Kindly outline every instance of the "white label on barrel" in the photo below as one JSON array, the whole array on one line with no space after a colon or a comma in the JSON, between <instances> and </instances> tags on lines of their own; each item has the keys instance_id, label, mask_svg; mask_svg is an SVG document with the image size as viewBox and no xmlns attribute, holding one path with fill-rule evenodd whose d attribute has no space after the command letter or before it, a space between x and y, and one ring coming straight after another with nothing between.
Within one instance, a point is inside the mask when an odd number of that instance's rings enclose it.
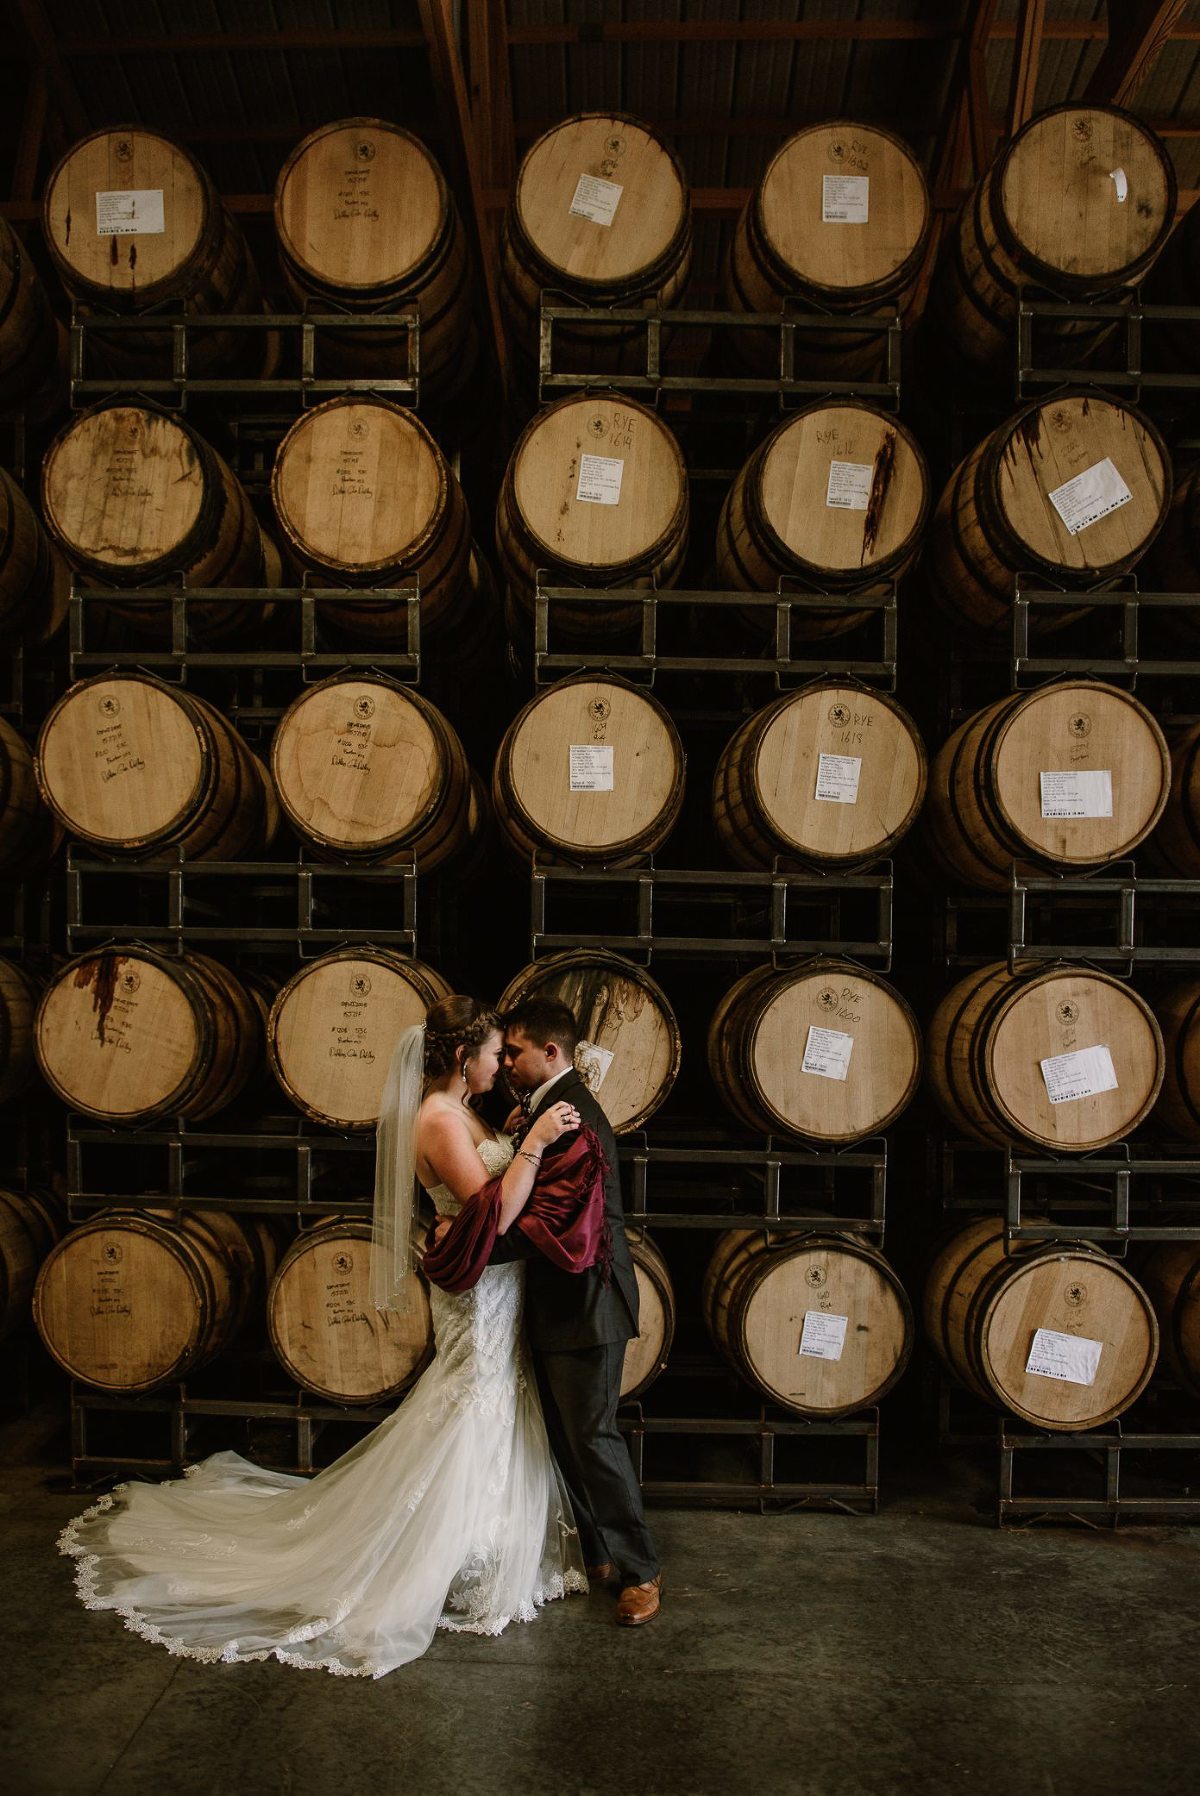
<instances>
[{"instance_id":1,"label":"white label on barrel","mask_svg":"<svg viewBox=\"0 0 1200 1796\"><path fill-rule=\"evenodd\" d=\"M1101 1044L1041 1060L1040 1064L1049 1100L1052 1105L1087 1098L1119 1087L1109 1046Z\"/></svg>"},{"instance_id":2,"label":"white label on barrel","mask_svg":"<svg viewBox=\"0 0 1200 1796\"><path fill-rule=\"evenodd\" d=\"M97 235L161 234L165 231L164 215L164 191L160 190L125 190L96 192Z\"/></svg>"},{"instance_id":3,"label":"white label on barrel","mask_svg":"<svg viewBox=\"0 0 1200 1796\"><path fill-rule=\"evenodd\" d=\"M816 800L854 805L857 801L862 762L861 757L848 756L819 753L815 794Z\"/></svg>"},{"instance_id":4,"label":"white label on barrel","mask_svg":"<svg viewBox=\"0 0 1200 1796\"><path fill-rule=\"evenodd\" d=\"M848 1033L815 1026L809 1026L802 1062L802 1071L842 1082L846 1080L854 1039Z\"/></svg>"},{"instance_id":5,"label":"white label on barrel","mask_svg":"<svg viewBox=\"0 0 1200 1796\"><path fill-rule=\"evenodd\" d=\"M1124 168L1118 168L1109 172L1109 179L1113 181L1118 202L1123 203L1128 197L1128 180Z\"/></svg>"},{"instance_id":6,"label":"white label on barrel","mask_svg":"<svg viewBox=\"0 0 1200 1796\"><path fill-rule=\"evenodd\" d=\"M1038 1328L1035 1333L1025 1371L1029 1373L1089 1387L1093 1385L1101 1356L1103 1343L1086 1337L1079 1337L1052 1330Z\"/></svg>"},{"instance_id":7,"label":"white label on barrel","mask_svg":"<svg viewBox=\"0 0 1200 1796\"><path fill-rule=\"evenodd\" d=\"M824 175L822 187L822 222L868 223L870 177L852 175Z\"/></svg>"},{"instance_id":8,"label":"white label on barrel","mask_svg":"<svg viewBox=\"0 0 1200 1796\"><path fill-rule=\"evenodd\" d=\"M624 464L623 459L584 454L581 459L576 495L577 501L592 504L617 505L620 498Z\"/></svg>"},{"instance_id":9,"label":"white label on barrel","mask_svg":"<svg viewBox=\"0 0 1200 1796\"><path fill-rule=\"evenodd\" d=\"M820 1311L806 1311L804 1318L799 1348L800 1355L838 1362L842 1356L848 1321L848 1317Z\"/></svg>"},{"instance_id":10,"label":"white label on barrel","mask_svg":"<svg viewBox=\"0 0 1200 1796\"><path fill-rule=\"evenodd\" d=\"M611 1051L586 1040L580 1040L577 1045L574 1064L590 1090L594 1092L599 1090L615 1056Z\"/></svg>"},{"instance_id":11,"label":"white label on barrel","mask_svg":"<svg viewBox=\"0 0 1200 1796\"><path fill-rule=\"evenodd\" d=\"M873 478L873 464L857 464L835 460L830 463L825 504L829 508L845 509L865 512L868 508Z\"/></svg>"},{"instance_id":12,"label":"white label on barrel","mask_svg":"<svg viewBox=\"0 0 1200 1796\"><path fill-rule=\"evenodd\" d=\"M1106 457L1048 495L1070 535L1074 536L1132 500L1132 494L1110 458Z\"/></svg>"},{"instance_id":13,"label":"white label on barrel","mask_svg":"<svg viewBox=\"0 0 1200 1796\"><path fill-rule=\"evenodd\" d=\"M614 749L613 745L571 744L569 750L569 782L571 791L593 792L614 790Z\"/></svg>"},{"instance_id":14,"label":"white label on barrel","mask_svg":"<svg viewBox=\"0 0 1200 1796\"><path fill-rule=\"evenodd\" d=\"M1041 815L1043 819L1078 819L1109 818L1113 817L1112 770L1097 769L1089 770L1040 771Z\"/></svg>"},{"instance_id":15,"label":"white label on barrel","mask_svg":"<svg viewBox=\"0 0 1200 1796\"><path fill-rule=\"evenodd\" d=\"M607 227L611 226L615 213L623 192L623 185L599 177L583 174L579 177L569 211L570 215L585 218L594 223Z\"/></svg>"}]
</instances>

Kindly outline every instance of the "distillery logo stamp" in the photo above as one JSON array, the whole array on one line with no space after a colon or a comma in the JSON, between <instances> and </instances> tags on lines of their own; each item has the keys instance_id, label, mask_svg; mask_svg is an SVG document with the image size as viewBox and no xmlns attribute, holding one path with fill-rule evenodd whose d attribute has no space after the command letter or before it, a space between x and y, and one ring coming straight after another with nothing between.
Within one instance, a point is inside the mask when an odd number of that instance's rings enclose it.
<instances>
[{"instance_id":1,"label":"distillery logo stamp","mask_svg":"<svg viewBox=\"0 0 1200 1796\"><path fill-rule=\"evenodd\" d=\"M335 1254L333 1261L334 1270L339 1274L345 1276L352 1272L354 1265L354 1258L349 1252L342 1251Z\"/></svg>"},{"instance_id":2,"label":"distillery logo stamp","mask_svg":"<svg viewBox=\"0 0 1200 1796\"><path fill-rule=\"evenodd\" d=\"M98 709L102 716L110 719L119 716L121 709L120 700L114 695L109 694L100 699L98 703Z\"/></svg>"},{"instance_id":3,"label":"distillery logo stamp","mask_svg":"<svg viewBox=\"0 0 1200 1796\"><path fill-rule=\"evenodd\" d=\"M372 983L370 977L362 972L353 976L350 983L351 994L356 997L363 998L368 996L372 988Z\"/></svg>"},{"instance_id":4,"label":"distillery logo stamp","mask_svg":"<svg viewBox=\"0 0 1200 1796\"><path fill-rule=\"evenodd\" d=\"M367 162L374 160L376 153L374 144L368 140L361 140L355 147L355 155L360 161Z\"/></svg>"},{"instance_id":5,"label":"distillery logo stamp","mask_svg":"<svg viewBox=\"0 0 1200 1796\"><path fill-rule=\"evenodd\" d=\"M851 712L849 707L843 703L835 703L828 712L828 720L835 728L844 728L848 726L851 720Z\"/></svg>"},{"instance_id":6,"label":"distillery logo stamp","mask_svg":"<svg viewBox=\"0 0 1200 1796\"><path fill-rule=\"evenodd\" d=\"M112 1241L108 1241L103 1246L102 1255L105 1262L110 1265L119 1265L123 1259L123 1250L119 1243Z\"/></svg>"},{"instance_id":7,"label":"distillery logo stamp","mask_svg":"<svg viewBox=\"0 0 1200 1796\"><path fill-rule=\"evenodd\" d=\"M374 699L368 695L362 695L356 701L354 707L355 717L362 721L366 721L373 717L376 709L376 704Z\"/></svg>"},{"instance_id":8,"label":"distillery logo stamp","mask_svg":"<svg viewBox=\"0 0 1200 1796\"><path fill-rule=\"evenodd\" d=\"M1068 728L1070 736L1076 740L1083 740L1091 733L1092 723L1089 714L1075 713L1069 721Z\"/></svg>"},{"instance_id":9,"label":"distillery logo stamp","mask_svg":"<svg viewBox=\"0 0 1200 1796\"><path fill-rule=\"evenodd\" d=\"M806 1283L813 1289L822 1287L827 1282L827 1269L822 1265L813 1265L808 1268L805 1274Z\"/></svg>"},{"instance_id":10,"label":"distillery logo stamp","mask_svg":"<svg viewBox=\"0 0 1200 1796\"><path fill-rule=\"evenodd\" d=\"M1057 1006L1057 1014L1060 1021L1064 1024L1073 1024L1078 1020L1079 1014L1078 1004L1070 1000L1064 1000Z\"/></svg>"},{"instance_id":11,"label":"distillery logo stamp","mask_svg":"<svg viewBox=\"0 0 1200 1796\"><path fill-rule=\"evenodd\" d=\"M1086 1304L1088 1293L1088 1287L1081 1282L1074 1282L1066 1287L1064 1293L1065 1301L1074 1308L1078 1308Z\"/></svg>"},{"instance_id":12,"label":"distillery logo stamp","mask_svg":"<svg viewBox=\"0 0 1200 1796\"><path fill-rule=\"evenodd\" d=\"M817 1000L818 1007L828 1012L833 1012L838 1009L839 999L837 992L830 988L824 988L818 993Z\"/></svg>"},{"instance_id":13,"label":"distillery logo stamp","mask_svg":"<svg viewBox=\"0 0 1200 1796\"><path fill-rule=\"evenodd\" d=\"M611 702L602 697L597 697L589 703L589 715L594 722L605 722L611 713Z\"/></svg>"},{"instance_id":14,"label":"distillery logo stamp","mask_svg":"<svg viewBox=\"0 0 1200 1796\"><path fill-rule=\"evenodd\" d=\"M127 995L132 996L140 989L141 977L136 970L130 969L121 975L120 982L120 990Z\"/></svg>"}]
</instances>

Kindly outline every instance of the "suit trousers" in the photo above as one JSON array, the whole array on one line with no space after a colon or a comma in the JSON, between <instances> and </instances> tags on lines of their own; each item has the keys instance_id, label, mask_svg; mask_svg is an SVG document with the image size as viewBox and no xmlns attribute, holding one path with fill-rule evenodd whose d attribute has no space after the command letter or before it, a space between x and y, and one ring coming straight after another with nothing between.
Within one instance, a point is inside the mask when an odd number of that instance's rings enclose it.
<instances>
[{"instance_id":1,"label":"suit trousers","mask_svg":"<svg viewBox=\"0 0 1200 1796\"><path fill-rule=\"evenodd\" d=\"M590 1566L612 1561L624 1585L648 1582L659 1572L658 1556L645 1520L640 1488L626 1446L615 1421L627 1342L621 1341L565 1351L534 1351L534 1361L550 1444L564 1478L575 1515L585 1561Z\"/></svg>"}]
</instances>

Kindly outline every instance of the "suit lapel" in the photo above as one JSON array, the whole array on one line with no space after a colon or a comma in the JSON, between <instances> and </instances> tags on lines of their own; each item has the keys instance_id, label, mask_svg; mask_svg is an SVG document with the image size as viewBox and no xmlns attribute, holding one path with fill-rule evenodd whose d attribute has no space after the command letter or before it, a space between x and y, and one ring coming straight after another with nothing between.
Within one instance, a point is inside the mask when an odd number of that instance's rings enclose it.
<instances>
[{"instance_id":1,"label":"suit lapel","mask_svg":"<svg viewBox=\"0 0 1200 1796\"><path fill-rule=\"evenodd\" d=\"M535 1121L549 1104L560 1102L583 1083L577 1070L573 1068L563 1074L544 1096L537 1106L530 1113L530 1122Z\"/></svg>"}]
</instances>

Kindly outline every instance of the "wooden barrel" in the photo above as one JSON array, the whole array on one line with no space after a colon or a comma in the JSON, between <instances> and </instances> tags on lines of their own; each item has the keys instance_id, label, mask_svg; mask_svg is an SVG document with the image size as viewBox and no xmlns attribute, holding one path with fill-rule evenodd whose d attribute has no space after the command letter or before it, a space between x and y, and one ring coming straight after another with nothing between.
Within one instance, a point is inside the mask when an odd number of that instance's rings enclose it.
<instances>
[{"instance_id":1,"label":"wooden barrel","mask_svg":"<svg viewBox=\"0 0 1200 1796\"><path fill-rule=\"evenodd\" d=\"M97 130L73 145L50 175L42 204L45 239L64 287L86 313L136 314L161 307L208 315L253 313L263 309L258 279L242 232L226 211L208 174L183 146L138 125ZM257 332L205 331L190 336L189 374L204 375L231 364L253 368L263 365L268 353L265 337ZM170 332L102 333L95 347L102 366L126 374L156 365L170 353Z\"/></svg>"},{"instance_id":2,"label":"wooden barrel","mask_svg":"<svg viewBox=\"0 0 1200 1796\"><path fill-rule=\"evenodd\" d=\"M463 225L441 170L426 146L410 133L382 119L350 118L323 125L304 138L288 156L275 185L274 213L281 265L290 291L313 311L343 311L356 315L394 311L415 304L420 308L419 378L422 401L442 401L472 378L481 346L471 310L470 262ZM410 372L408 330L376 331L326 329L320 333L317 352L321 367L328 372L363 377Z\"/></svg>"},{"instance_id":3,"label":"wooden barrel","mask_svg":"<svg viewBox=\"0 0 1200 1796\"><path fill-rule=\"evenodd\" d=\"M1028 405L974 448L953 474L938 503L931 534L929 564L933 594L954 623L976 630L992 630L1009 622L1015 575L1018 571L1066 589L1100 584L1130 570L1151 545L1166 516L1171 490L1171 462L1159 430L1147 417L1120 403L1083 390L1070 390ZM1058 626L1085 613L1087 605L1057 614L1044 627Z\"/></svg>"},{"instance_id":4,"label":"wooden barrel","mask_svg":"<svg viewBox=\"0 0 1200 1796\"><path fill-rule=\"evenodd\" d=\"M1057 1432L1081 1431L1102 1425L1127 1410L1149 1381L1158 1352L1159 1334L1150 1300L1122 1263L1087 1241L1066 1240L1042 1243L1005 1253L1003 1218L983 1218L956 1234L934 1260L924 1291L923 1322L926 1335L945 1364L974 1393L1042 1429Z\"/></svg>"},{"instance_id":5,"label":"wooden barrel","mask_svg":"<svg viewBox=\"0 0 1200 1796\"><path fill-rule=\"evenodd\" d=\"M0 1340L7 1338L28 1319L38 1269L63 1231L60 1205L48 1192L0 1189Z\"/></svg>"},{"instance_id":6,"label":"wooden barrel","mask_svg":"<svg viewBox=\"0 0 1200 1796\"><path fill-rule=\"evenodd\" d=\"M420 962L380 948L367 946L340 948L304 964L278 993L269 1013L268 1048L272 1070L288 1099L312 1119L341 1130L369 1130L377 1123L388 1068L397 1039L404 1029L421 1021L430 1007L453 990L437 972Z\"/></svg>"},{"instance_id":7,"label":"wooden barrel","mask_svg":"<svg viewBox=\"0 0 1200 1796\"><path fill-rule=\"evenodd\" d=\"M591 307L670 306L678 302L690 270L692 242L689 192L680 162L648 126L623 114L595 112L575 115L554 126L534 143L523 158L501 232L500 293L506 329L520 360L537 367L541 294L547 289ZM615 324L600 331L555 325L555 341L564 343L565 358L555 363L574 372L612 370L644 363L645 332L636 326Z\"/></svg>"},{"instance_id":8,"label":"wooden barrel","mask_svg":"<svg viewBox=\"0 0 1200 1796\"><path fill-rule=\"evenodd\" d=\"M507 466L497 506L496 537L499 562L517 617L533 615L539 569L546 584L622 588L673 585L679 574L687 544L689 505L686 469L680 447L670 430L649 410L622 396L598 392L570 397L537 413L520 436ZM579 606L563 600L552 607L551 631L557 638L604 638L636 626L641 607L620 604Z\"/></svg>"},{"instance_id":9,"label":"wooden barrel","mask_svg":"<svg viewBox=\"0 0 1200 1796\"><path fill-rule=\"evenodd\" d=\"M230 1103L260 1070L263 1054L266 1005L255 984L245 984L225 966L193 951L171 958L132 944L79 957L62 967L44 990L35 1019L34 1046L41 1072L57 1095L71 1108L109 1123L136 1124L171 1115L199 1121Z\"/></svg>"},{"instance_id":10,"label":"wooden barrel","mask_svg":"<svg viewBox=\"0 0 1200 1796\"><path fill-rule=\"evenodd\" d=\"M1083 1153L1124 1138L1148 1116L1162 1085L1164 1065L1163 1038L1148 1004L1123 981L1084 967L1057 965L1044 970L1011 972L1004 962L971 972L940 1001L926 1035L926 1058L931 1090L953 1125L974 1138L997 1145L1030 1143L1060 1153Z\"/></svg>"},{"instance_id":11,"label":"wooden barrel","mask_svg":"<svg viewBox=\"0 0 1200 1796\"><path fill-rule=\"evenodd\" d=\"M34 1072L33 1027L38 991L25 969L5 959L0 959L0 1103L9 1103L24 1090Z\"/></svg>"},{"instance_id":12,"label":"wooden barrel","mask_svg":"<svg viewBox=\"0 0 1200 1796\"><path fill-rule=\"evenodd\" d=\"M43 803L38 790L34 754L23 738L6 720L0 717L0 879L25 878L43 868L58 846L62 836L57 823Z\"/></svg>"},{"instance_id":13,"label":"wooden barrel","mask_svg":"<svg viewBox=\"0 0 1200 1796\"><path fill-rule=\"evenodd\" d=\"M1172 740L1170 752L1170 789L1159 823L1147 845L1147 859L1151 866L1171 876L1191 879L1200 877L1200 725L1192 724Z\"/></svg>"},{"instance_id":14,"label":"wooden barrel","mask_svg":"<svg viewBox=\"0 0 1200 1796\"><path fill-rule=\"evenodd\" d=\"M817 403L783 422L751 456L727 494L718 522L716 552L719 575L726 587L773 592L782 576L831 592L882 591L911 566L919 551L930 508L929 477L925 459L914 437L898 419L858 400ZM870 611L846 608L792 613L792 635L809 638L844 633L870 617Z\"/></svg>"},{"instance_id":15,"label":"wooden barrel","mask_svg":"<svg viewBox=\"0 0 1200 1796\"><path fill-rule=\"evenodd\" d=\"M44 798L70 835L107 854L162 854L179 850L190 859L234 859L259 853L273 840L280 811L268 771L221 712L185 688L142 673L120 671L80 681L58 700L42 726L38 748L38 781Z\"/></svg>"},{"instance_id":16,"label":"wooden barrel","mask_svg":"<svg viewBox=\"0 0 1200 1796\"><path fill-rule=\"evenodd\" d=\"M913 824L924 799L927 757L913 721L893 700L855 685L824 682L781 696L745 721L722 750L714 777L713 812L717 833L731 858L743 868L772 867L776 856L841 867L868 863L888 853Z\"/></svg>"},{"instance_id":17,"label":"wooden barrel","mask_svg":"<svg viewBox=\"0 0 1200 1796\"><path fill-rule=\"evenodd\" d=\"M1155 1112L1155 1123L1185 1142L1200 1139L1200 978L1176 982L1156 997L1153 1010L1164 1040L1164 1077Z\"/></svg>"},{"instance_id":18,"label":"wooden barrel","mask_svg":"<svg viewBox=\"0 0 1200 1796\"><path fill-rule=\"evenodd\" d=\"M246 493L224 460L183 420L141 405L106 404L77 415L60 430L46 453L42 473L42 505L48 531L68 561L90 584L117 587L176 585L181 574L190 587L257 587L278 576L278 560L259 526ZM197 634L217 636L262 629L263 605L214 602L189 606L189 621ZM143 630L148 626L144 608L129 606L121 613Z\"/></svg>"},{"instance_id":19,"label":"wooden barrel","mask_svg":"<svg viewBox=\"0 0 1200 1796\"><path fill-rule=\"evenodd\" d=\"M539 853L557 862L632 865L662 845L676 823L683 803L685 756L680 738L668 711L647 691L602 675L584 674L563 679L537 693L510 725L501 742L493 769L492 796L497 819L509 842L524 859Z\"/></svg>"},{"instance_id":20,"label":"wooden barrel","mask_svg":"<svg viewBox=\"0 0 1200 1796\"><path fill-rule=\"evenodd\" d=\"M265 1233L223 1211L117 1210L104 1213L68 1232L44 1262L32 1301L36 1326L49 1353L75 1380L104 1390L132 1395L189 1375L233 1342L249 1313L261 1302L260 1277L271 1269Z\"/></svg>"},{"instance_id":21,"label":"wooden barrel","mask_svg":"<svg viewBox=\"0 0 1200 1796\"><path fill-rule=\"evenodd\" d=\"M1171 157L1147 125L1115 108L1069 102L1038 113L1005 146L963 207L944 242L926 316L934 352L943 363L948 356L972 369L1011 372L1018 306L1022 289L1041 289L1065 299L1119 297L1137 284L1164 246L1176 212L1176 182ZM1056 362L1079 362L1110 326L1073 320L1036 327L1052 336Z\"/></svg>"},{"instance_id":22,"label":"wooden barrel","mask_svg":"<svg viewBox=\"0 0 1200 1796\"><path fill-rule=\"evenodd\" d=\"M18 406L30 400L54 381L64 336L55 318L37 271L19 238L5 219L0 221L0 407Z\"/></svg>"},{"instance_id":23,"label":"wooden barrel","mask_svg":"<svg viewBox=\"0 0 1200 1796\"><path fill-rule=\"evenodd\" d=\"M620 1389L621 1401L636 1401L667 1366L674 1338L676 1315L674 1291L667 1264L660 1250L646 1232L627 1229L626 1233L638 1289L639 1301L639 1332L626 1346Z\"/></svg>"},{"instance_id":24,"label":"wooden barrel","mask_svg":"<svg viewBox=\"0 0 1200 1796\"><path fill-rule=\"evenodd\" d=\"M378 674L338 676L305 689L284 713L271 744L272 773L284 814L298 835L322 856L373 863L415 859L420 871L427 874L469 851L486 824L486 814L472 798L472 776L459 737L442 714L416 691Z\"/></svg>"},{"instance_id":25,"label":"wooden barrel","mask_svg":"<svg viewBox=\"0 0 1200 1796\"><path fill-rule=\"evenodd\" d=\"M0 468L0 638L36 643L48 641L61 627L67 615L70 593L70 570L60 551L52 544L34 510L12 478Z\"/></svg>"},{"instance_id":26,"label":"wooden barrel","mask_svg":"<svg viewBox=\"0 0 1200 1796\"><path fill-rule=\"evenodd\" d=\"M470 611L472 592L468 579L471 546L469 518L464 493L432 436L410 410L370 396L345 395L305 411L280 443L271 475L271 497L282 535L296 561L337 585L388 587L420 584L422 626L444 632L462 623ZM406 608L349 592L325 609L342 630L357 636L388 638L406 633Z\"/></svg>"},{"instance_id":27,"label":"wooden barrel","mask_svg":"<svg viewBox=\"0 0 1200 1796\"><path fill-rule=\"evenodd\" d=\"M645 969L605 950L578 949L547 957L525 967L509 982L497 1005L502 1014L531 997L565 1003L575 1016L580 1037L575 1063L617 1134L642 1128L668 1097L678 1073L681 1054L680 1031L668 997Z\"/></svg>"},{"instance_id":28,"label":"wooden barrel","mask_svg":"<svg viewBox=\"0 0 1200 1796\"><path fill-rule=\"evenodd\" d=\"M1129 693L1088 679L1062 681L997 701L963 723L933 758L925 820L927 841L939 870L949 879L998 890L1010 886L1013 862L1032 863L1058 871L1105 864L1128 854L1148 835L1164 812L1171 780L1171 762L1165 739L1151 712Z\"/></svg>"},{"instance_id":29,"label":"wooden barrel","mask_svg":"<svg viewBox=\"0 0 1200 1796\"><path fill-rule=\"evenodd\" d=\"M313 1228L304 1230L283 1254L266 1300L270 1344L287 1374L300 1386L332 1402L351 1404L389 1401L408 1387L431 1360L434 1349L429 1297L425 1282L415 1270L408 1275L412 1306L408 1313L375 1310L370 1295L371 1225L338 1217L325 1217Z\"/></svg>"},{"instance_id":30,"label":"wooden barrel","mask_svg":"<svg viewBox=\"0 0 1200 1796\"><path fill-rule=\"evenodd\" d=\"M879 311L908 304L923 260L932 218L932 207L922 167L907 145L887 131L844 118L812 125L791 136L774 157L741 214L731 243L725 278L727 303L736 311L779 314L793 295L834 316L829 331L794 331L794 351L798 372L815 360L840 379L876 372L885 358L885 337L836 329L837 314ZM757 372L773 377L779 370L779 335L746 329L734 339L740 357Z\"/></svg>"},{"instance_id":31,"label":"wooden barrel","mask_svg":"<svg viewBox=\"0 0 1200 1796\"><path fill-rule=\"evenodd\" d=\"M1200 1246L1194 1241L1170 1241L1154 1244L1139 1259L1135 1270L1152 1303L1160 1331L1163 1364L1193 1397L1200 1395Z\"/></svg>"},{"instance_id":32,"label":"wooden barrel","mask_svg":"<svg viewBox=\"0 0 1200 1796\"><path fill-rule=\"evenodd\" d=\"M757 1133L782 1133L833 1144L847 1144L884 1130L902 1113L916 1092L920 1077L921 1039L917 1022L904 998L879 975L844 960L820 959L785 968L757 967L737 981L722 997L708 1028L709 1071L722 1101L745 1126Z\"/></svg>"},{"instance_id":33,"label":"wooden barrel","mask_svg":"<svg viewBox=\"0 0 1200 1796\"><path fill-rule=\"evenodd\" d=\"M912 1350L913 1322L908 1298L887 1259L867 1243L833 1233L767 1235L756 1230L734 1230L721 1234L705 1274L702 1297L705 1320L714 1342L736 1372L773 1401L808 1417L830 1419L878 1402L900 1378Z\"/></svg>"}]
</instances>

